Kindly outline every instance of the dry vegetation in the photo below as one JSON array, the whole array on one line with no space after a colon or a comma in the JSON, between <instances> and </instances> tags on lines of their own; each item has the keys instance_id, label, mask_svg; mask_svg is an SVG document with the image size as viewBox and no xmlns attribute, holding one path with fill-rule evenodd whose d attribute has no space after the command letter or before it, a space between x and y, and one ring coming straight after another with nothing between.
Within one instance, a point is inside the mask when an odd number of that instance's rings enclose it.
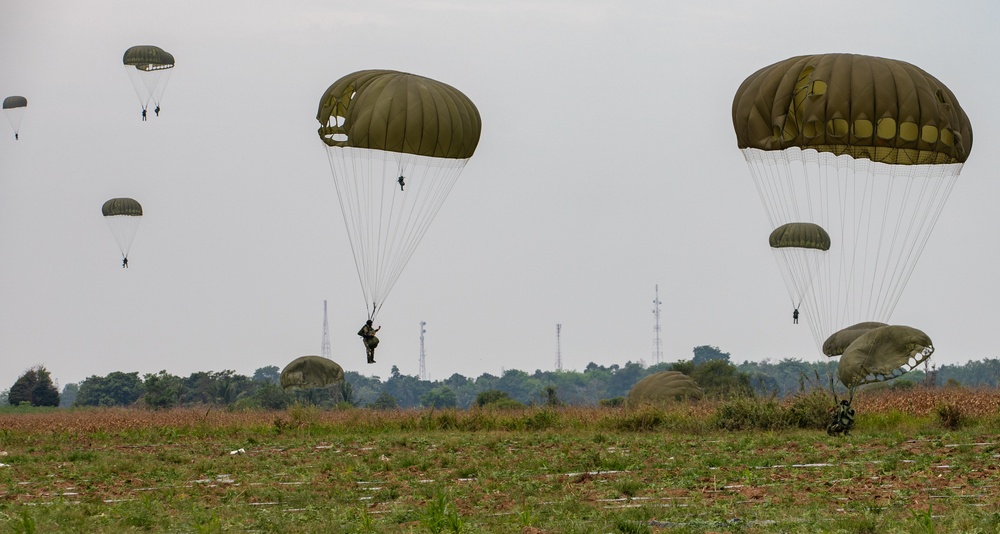
<instances>
[{"instance_id":1,"label":"dry vegetation","mask_svg":"<svg viewBox=\"0 0 1000 534\"><path fill-rule=\"evenodd\" d=\"M446 410L322 410L302 405L278 412L239 412L205 408L150 411L139 409L94 409L0 412L0 532L86 531L251 532L627 532L994 532L1000 529L1000 443L1000 392L956 389L866 392L855 400L859 412L857 430L849 437L829 437L823 431L786 426L771 430L720 430L719 413L733 404L713 401L658 408L549 408ZM964 419L950 428L942 416L941 406L957 407ZM756 406L777 405L790 410L800 399L760 400Z\"/></svg>"}]
</instances>

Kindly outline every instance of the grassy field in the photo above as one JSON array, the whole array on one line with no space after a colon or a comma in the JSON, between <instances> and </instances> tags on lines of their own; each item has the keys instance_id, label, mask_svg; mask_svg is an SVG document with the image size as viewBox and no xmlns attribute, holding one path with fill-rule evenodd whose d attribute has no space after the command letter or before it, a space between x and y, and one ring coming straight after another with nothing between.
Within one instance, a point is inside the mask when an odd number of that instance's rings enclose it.
<instances>
[{"instance_id":1,"label":"grassy field","mask_svg":"<svg viewBox=\"0 0 1000 534\"><path fill-rule=\"evenodd\" d=\"M298 405L284 412L230 412L207 408L161 411L126 409L28 411L13 409L0 413L0 529L4 532L491 532L503 533L782 532L1000 532L1000 392L957 389L882 393L857 398L857 426L849 437L829 437L824 431L772 425L770 429L721 430L722 403L706 402L669 408L533 408L509 411L375 411L363 409L324 411Z\"/></svg>"}]
</instances>

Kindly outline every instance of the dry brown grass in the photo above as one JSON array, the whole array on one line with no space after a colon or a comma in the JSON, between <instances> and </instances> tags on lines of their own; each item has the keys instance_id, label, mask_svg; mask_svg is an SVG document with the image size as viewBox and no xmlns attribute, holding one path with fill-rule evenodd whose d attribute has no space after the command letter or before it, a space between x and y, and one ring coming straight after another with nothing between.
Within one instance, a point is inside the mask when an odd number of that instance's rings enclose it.
<instances>
[{"instance_id":1,"label":"dry brown grass","mask_svg":"<svg viewBox=\"0 0 1000 534\"><path fill-rule=\"evenodd\" d=\"M868 413L880 413L895 411L912 415L934 415L938 407L944 405L952 405L960 407L965 416L980 417L1000 414L1000 389L956 388L916 388L908 390L897 390L885 389L867 392L862 390L855 398L854 405L858 410Z\"/></svg>"}]
</instances>

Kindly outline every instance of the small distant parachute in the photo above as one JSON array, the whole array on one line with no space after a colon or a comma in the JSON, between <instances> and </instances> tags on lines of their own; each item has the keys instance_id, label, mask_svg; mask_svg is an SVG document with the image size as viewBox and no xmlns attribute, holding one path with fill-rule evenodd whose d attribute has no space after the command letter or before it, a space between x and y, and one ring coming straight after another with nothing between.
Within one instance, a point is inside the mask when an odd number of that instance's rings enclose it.
<instances>
[{"instance_id":1,"label":"small distant parachute","mask_svg":"<svg viewBox=\"0 0 1000 534\"><path fill-rule=\"evenodd\" d=\"M152 101L158 114L160 103L171 72L175 64L174 58L171 54L156 46L148 45L132 46L124 53L123 62L144 112Z\"/></svg>"},{"instance_id":2,"label":"small distant parachute","mask_svg":"<svg viewBox=\"0 0 1000 534\"><path fill-rule=\"evenodd\" d=\"M812 289L814 279L821 267L826 253L831 247L830 235L818 224L806 222L790 222L782 225L774 229L769 236L769 244L777 262L793 305L796 310L800 308L806 296ZM805 311L807 316L818 316L818 310L809 305ZM811 299L806 302L811 304L816 301Z\"/></svg>"},{"instance_id":3,"label":"small distant parachute","mask_svg":"<svg viewBox=\"0 0 1000 534\"><path fill-rule=\"evenodd\" d=\"M102 207L102 213L121 251L123 260L123 266L127 266L127 257L143 214L142 206L136 200L129 198L114 198L105 202Z\"/></svg>"},{"instance_id":4,"label":"small distant parachute","mask_svg":"<svg viewBox=\"0 0 1000 534\"><path fill-rule=\"evenodd\" d=\"M848 327L831 334L824 342L822 348L824 354L830 357L842 355L851 344L862 335L870 330L889 325L879 322L863 322Z\"/></svg>"},{"instance_id":5,"label":"small distant parachute","mask_svg":"<svg viewBox=\"0 0 1000 534\"><path fill-rule=\"evenodd\" d=\"M685 400L689 399L700 400L705 394L692 378L680 372L674 371L664 371L647 376L635 384L629 392L626 399L626 405L633 406L644 404L659 404Z\"/></svg>"},{"instance_id":6,"label":"small distant parachute","mask_svg":"<svg viewBox=\"0 0 1000 534\"><path fill-rule=\"evenodd\" d=\"M310 355L297 358L287 365L280 373L280 384L285 389L300 389L321 388L342 381L344 377L344 372L341 366L332 360L320 356Z\"/></svg>"},{"instance_id":7,"label":"small distant parachute","mask_svg":"<svg viewBox=\"0 0 1000 534\"><path fill-rule=\"evenodd\" d=\"M26 98L22 96L9 96L4 99L2 107L15 134L15 139L19 139L19 131L22 120L28 104Z\"/></svg>"},{"instance_id":8,"label":"small distant parachute","mask_svg":"<svg viewBox=\"0 0 1000 534\"><path fill-rule=\"evenodd\" d=\"M845 350L838 364L838 375L840 380L847 388L852 389L860 385L891 380L912 370L929 358L934 351L932 341L924 332L912 327L897 325L892 325L871 329L860 336Z\"/></svg>"},{"instance_id":9,"label":"small distant parachute","mask_svg":"<svg viewBox=\"0 0 1000 534\"><path fill-rule=\"evenodd\" d=\"M481 116L472 101L454 87L426 77L390 70L365 70L346 75L335 82L322 95L316 117L320 125L318 133L326 149L336 190L355 261L369 318L373 320L478 144L481 131Z\"/></svg>"}]
</instances>

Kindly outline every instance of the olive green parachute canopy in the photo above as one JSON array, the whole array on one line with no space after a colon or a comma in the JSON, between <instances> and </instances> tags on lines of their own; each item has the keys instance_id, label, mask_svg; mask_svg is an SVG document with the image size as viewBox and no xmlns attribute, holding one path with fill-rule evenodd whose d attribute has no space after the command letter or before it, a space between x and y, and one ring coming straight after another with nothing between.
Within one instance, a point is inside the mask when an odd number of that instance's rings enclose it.
<instances>
[{"instance_id":1,"label":"olive green parachute canopy","mask_svg":"<svg viewBox=\"0 0 1000 534\"><path fill-rule=\"evenodd\" d=\"M891 325L869 330L856 339L845 351L838 364L838 373L840 380L846 387L850 388L869 383L891 380L909 372L930 357L934 350L931 339L923 332L909 326Z\"/></svg>"},{"instance_id":2,"label":"olive green parachute canopy","mask_svg":"<svg viewBox=\"0 0 1000 534\"><path fill-rule=\"evenodd\" d=\"M950 89L920 68L902 61L855 54L821 54L793 57L759 70L744 81L735 95L732 108L733 121L739 147L760 149L766 151L797 147L891 164L941 164L965 162L972 148L972 129L968 118Z\"/></svg>"},{"instance_id":3,"label":"olive green parachute canopy","mask_svg":"<svg viewBox=\"0 0 1000 534\"><path fill-rule=\"evenodd\" d=\"M122 215L123 216L143 216L142 207L136 200L129 198L114 198L105 202L102 207L102 213L105 217Z\"/></svg>"},{"instance_id":4,"label":"olive green parachute canopy","mask_svg":"<svg viewBox=\"0 0 1000 534\"><path fill-rule=\"evenodd\" d=\"M831 243L829 234L820 226L814 223L798 222L783 224L773 230L769 237L769 243L772 248L802 248L815 249L823 251L829 250Z\"/></svg>"},{"instance_id":5,"label":"olive green parachute canopy","mask_svg":"<svg viewBox=\"0 0 1000 534\"><path fill-rule=\"evenodd\" d=\"M843 354L848 347L857 339L862 335L870 330L888 325L881 322L863 322L845 328L836 332L828 337L823 344L822 349L824 354L831 357Z\"/></svg>"},{"instance_id":6,"label":"olive green parachute canopy","mask_svg":"<svg viewBox=\"0 0 1000 534\"><path fill-rule=\"evenodd\" d=\"M322 140L329 146L373 149L432 157L455 159L467 159L472 156L479 142L481 131L481 118L475 105L462 93L449 85L421 76L389 70L364 70L342 77L327 89L320 101L317 119L321 125L318 131Z\"/></svg>"},{"instance_id":7,"label":"olive green parachute canopy","mask_svg":"<svg viewBox=\"0 0 1000 534\"><path fill-rule=\"evenodd\" d=\"M127 66L133 66L137 69L147 71L166 69L174 67L175 63L174 57L169 53L156 46L148 45L139 45L127 49L123 57L123 64Z\"/></svg>"},{"instance_id":8,"label":"olive green parachute canopy","mask_svg":"<svg viewBox=\"0 0 1000 534\"><path fill-rule=\"evenodd\" d=\"M643 404L659 404L690 399L700 400L703 396L703 392L694 380L682 373L675 371L664 371L647 376L635 384L629 392L626 399L626 404L632 406Z\"/></svg>"},{"instance_id":9,"label":"olive green parachute canopy","mask_svg":"<svg viewBox=\"0 0 1000 534\"><path fill-rule=\"evenodd\" d=\"M290 363L280 372L280 383L283 388L319 388L344 380L344 372L341 366L332 360L319 356L311 355L297 358Z\"/></svg>"},{"instance_id":10,"label":"olive green parachute canopy","mask_svg":"<svg viewBox=\"0 0 1000 534\"><path fill-rule=\"evenodd\" d=\"M10 109L26 107L27 105L27 99L22 96L9 96L4 99L2 106L3 109Z\"/></svg>"}]
</instances>

